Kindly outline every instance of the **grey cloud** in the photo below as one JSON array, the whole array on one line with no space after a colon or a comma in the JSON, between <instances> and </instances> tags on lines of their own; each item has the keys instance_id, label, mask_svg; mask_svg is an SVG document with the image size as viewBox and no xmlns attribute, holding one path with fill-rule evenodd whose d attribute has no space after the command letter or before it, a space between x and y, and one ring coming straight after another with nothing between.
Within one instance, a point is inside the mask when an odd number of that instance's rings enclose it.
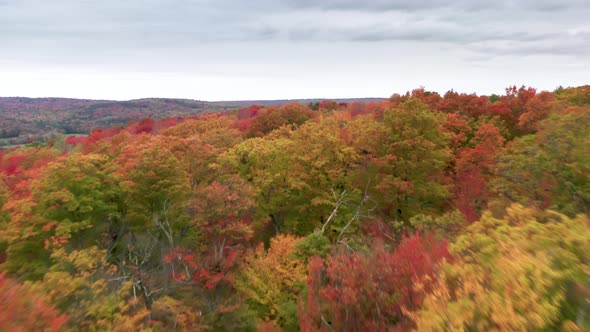
<instances>
[{"instance_id":1,"label":"grey cloud","mask_svg":"<svg viewBox=\"0 0 590 332\"><path fill-rule=\"evenodd\" d=\"M270 45L275 41L308 42L387 42L446 43L481 53L502 55L535 53L578 56L587 55L590 30L586 24L590 9L584 5L589 0L498 0L494 1L450 0L405 1L399 0L253 0L249 1L215 0L107 0L99 1L63 0L52 1L40 0L0 0L0 44L13 49L24 48L55 52L47 49L50 45L81 54L108 49L149 51L154 48L181 48L231 42L268 41Z\"/></svg>"},{"instance_id":2,"label":"grey cloud","mask_svg":"<svg viewBox=\"0 0 590 332\"><path fill-rule=\"evenodd\" d=\"M548 0L524 0L519 2L524 8L532 10L544 11L548 11L553 12L567 10L578 10L582 8L587 8L589 4L587 0L566 0L562 1Z\"/></svg>"},{"instance_id":3,"label":"grey cloud","mask_svg":"<svg viewBox=\"0 0 590 332\"><path fill-rule=\"evenodd\" d=\"M571 19L556 18L550 25L542 21L544 18L536 16L523 17L521 13L487 13L475 18L469 14L432 13L428 16L424 13L384 12L377 13L334 10L319 11L307 9L289 13L281 13L267 17L265 24L275 32L275 38L285 37L297 41L313 40L318 41L353 41L357 42L402 41L449 43L481 52L485 49L476 45L482 43L486 44L485 52L492 52L496 50L501 54L507 54L512 46L520 53L527 49L544 49L543 53L550 52L551 47L529 47L533 42L540 46L556 44L565 39L568 39L568 51L556 50L555 54L586 54L586 48L583 43L587 35L586 30L571 30Z\"/></svg>"},{"instance_id":4,"label":"grey cloud","mask_svg":"<svg viewBox=\"0 0 590 332\"><path fill-rule=\"evenodd\" d=\"M463 0L428 0L418 1L396 0L325 0L321 1L313 0L287 0L287 3L296 8L311 8L341 10L350 10L379 11L388 10L411 11L427 11L438 10L448 8L459 11L470 12L485 10L503 10L518 9L548 11L567 10L587 6L588 4L587 0L566 0L562 1L556 0Z\"/></svg>"},{"instance_id":5,"label":"grey cloud","mask_svg":"<svg viewBox=\"0 0 590 332\"><path fill-rule=\"evenodd\" d=\"M557 55L574 56L590 56L590 45L582 40L568 37L564 35L557 39L538 41L521 42L517 43L510 41L489 41L474 43L470 45L471 48L484 54L491 54L499 56L507 56L514 55L523 56L540 55L544 56L548 55L553 56Z\"/></svg>"},{"instance_id":6,"label":"grey cloud","mask_svg":"<svg viewBox=\"0 0 590 332\"><path fill-rule=\"evenodd\" d=\"M441 7L448 6L454 2L450 0L434 0L414 1L392 0L366 0L362 1L348 0L328 0L324 1L304 0L286 0L291 5L300 8L315 8L326 9L349 10L415 10L439 8Z\"/></svg>"}]
</instances>

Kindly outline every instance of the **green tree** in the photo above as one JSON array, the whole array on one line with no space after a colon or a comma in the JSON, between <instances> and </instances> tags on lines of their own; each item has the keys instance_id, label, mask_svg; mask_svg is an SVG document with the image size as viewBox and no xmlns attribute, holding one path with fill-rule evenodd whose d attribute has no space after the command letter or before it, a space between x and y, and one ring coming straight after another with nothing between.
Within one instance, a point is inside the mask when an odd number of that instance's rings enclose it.
<instances>
[{"instance_id":1,"label":"green tree","mask_svg":"<svg viewBox=\"0 0 590 332\"><path fill-rule=\"evenodd\" d=\"M384 113L383 126L383 136L374 138L379 140L383 146L384 152L376 156L376 160L379 170L379 175L375 182L375 187L382 201L383 207L387 209L391 215L400 220L407 221L415 214L425 211L435 211L446 203L445 199L449 196L449 189L445 177L445 170L450 160L449 137L441 128L445 121L445 115L427 110L426 105L415 99L410 99L400 105L397 109L389 110Z\"/></svg>"},{"instance_id":2,"label":"green tree","mask_svg":"<svg viewBox=\"0 0 590 332\"><path fill-rule=\"evenodd\" d=\"M238 171L241 176L253 185L256 195L256 218L263 223L270 223L276 235L284 231L285 221L292 210L292 201L297 195L303 184L296 181L293 175L292 156L288 154L293 143L289 138L276 135L271 135L267 137L248 139L230 150L225 157Z\"/></svg>"},{"instance_id":3,"label":"green tree","mask_svg":"<svg viewBox=\"0 0 590 332\"><path fill-rule=\"evenodd\" d=\"M145 304L150 309L153 299L154 291L161 288L164 295L170 292L169 277L169 265L165 261L166 254L187 238L195 238L191 235L195 231L191 226L186 210L190 193L189 177L183 164L175 155L169 146L156 139L152 139L142 144L132 145L125 147L118 161L123 190L127 206L125 221L128 229L121 235L126 246L123 250L125 258L125 273L133 273L142 292L149 295L145 296Z\"/></svg>"},{"instance_id":4,"label":"green tree","mask_svg":"<svg viewBox=\"0 0 590 332\"><path fill-rule=\"evenodd\" d=\"M582 111L574 113L557 114L541 122L537 134L521 137L508 146L504 154L500 155L497 168L497 177L491 184L502 200L519 202L523 204L532 204L542 208L551 208L565 213L572 216L578 213L590 213L590 153L588 147L590 143L590 138L587 134L590 130L590 112Z\"/></svg>"},{"instance_id":5,"label":"green tree","mask_svg":"<svg viewBox=\"0 0 590 332\"><path fill-rule=\"evenodd\" d=\"M27 279L39 279L51 264L49 245L66 245L69 250L82 248L96 241L101 234L107 230L110 223L119 216L119 190L117 178L112 175L108 158L101 155L91 154L85 155L73 154L50 163L30 185L31 193L12 203L15 207L11 211L11 220L2 235L7 244L8 259L3 267L8 271Z\"/></svg>"}]
</instances>

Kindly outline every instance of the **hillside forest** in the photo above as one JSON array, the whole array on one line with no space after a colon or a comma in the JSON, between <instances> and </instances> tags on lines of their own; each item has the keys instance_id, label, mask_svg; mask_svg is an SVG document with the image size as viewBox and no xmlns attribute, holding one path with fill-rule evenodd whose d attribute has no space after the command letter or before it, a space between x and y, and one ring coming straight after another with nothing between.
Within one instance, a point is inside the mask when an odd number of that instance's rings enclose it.
<instances>
[{"instance_id":1,"label":"hillside forest","mask_svg":"<svg viewBox=\"0 0 590 332\"><path fill-rule=\"evenodd\" d=\"M92 130L88 135L76 135L2 150L0 160L0 331L581 331L590 329L590 86L543 91L513 85L501 95L481 96L450 91L442 95L421 88L380 101L343 103L334 101L245 107L211 114L135 119L124 126Z\"/></svg>"},{"instance_id":2,"label":"hillside forest","mask_svg":"<svg viewBox=\"0 0 590 332\"><path fill-rule=\"evenodd\" d=\"M0 148L27 144L31 142L44 142L60 140L75 135L88 135L92 130L124 126L130 122L148 118L156 120L167 118L182 118L205 113L221 112L254 104L269 106L288 103L284 100L236 101L225 101L209 102L187 99L153 98L138 99L126 101L76 99L62 98L35 98L13 97L0 97ZM338 99L339 102L383 100L375 98L359 98L357 99ZM322 100L299 100L305 103L317 103Z\"/></svg>"}]
</instances>

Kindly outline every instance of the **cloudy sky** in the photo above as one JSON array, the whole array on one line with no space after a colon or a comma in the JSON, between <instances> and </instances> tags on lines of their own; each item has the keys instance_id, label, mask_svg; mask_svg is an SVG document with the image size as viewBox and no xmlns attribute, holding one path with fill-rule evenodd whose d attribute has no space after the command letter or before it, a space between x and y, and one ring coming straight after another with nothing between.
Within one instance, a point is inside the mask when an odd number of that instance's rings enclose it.
<instances>
[{"instance_id":1,"label":"cloudy sky","mask_svg":"<svg viewBox=\"0 0 590 332\"><path fill-rule=\"evenodd\" d=\"M506 86L523 84L551 90L559 86L590 84L590 0L500 0L488 1L466 0L455 1L441 0L406 1L394 0L17 0L0 0L0 96L53 96L100 99L129 99L145 97L177 97L207 100L360 97L384 97L420 86L440 92L453 89L463 92L501 93Z\"/></svg>"}]
</instances>

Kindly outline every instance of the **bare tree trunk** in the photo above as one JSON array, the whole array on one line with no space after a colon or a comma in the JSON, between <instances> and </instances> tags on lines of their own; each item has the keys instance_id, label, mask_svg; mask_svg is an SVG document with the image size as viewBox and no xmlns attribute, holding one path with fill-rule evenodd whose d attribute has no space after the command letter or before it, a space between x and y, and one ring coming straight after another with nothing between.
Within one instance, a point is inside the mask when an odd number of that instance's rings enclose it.
<instances>
[{"instance_id":1,"label":"bare tree trunk","mask_svg":"<svg viewBox=\"0 0 590 332\"><path fill-rule=\"evenodd\" d=\"M280 226L280 222L276 216L275 214L270 214L270 215L275 232L275 235L279 235L281 232Z\"/></svg>"}]
</instances>

